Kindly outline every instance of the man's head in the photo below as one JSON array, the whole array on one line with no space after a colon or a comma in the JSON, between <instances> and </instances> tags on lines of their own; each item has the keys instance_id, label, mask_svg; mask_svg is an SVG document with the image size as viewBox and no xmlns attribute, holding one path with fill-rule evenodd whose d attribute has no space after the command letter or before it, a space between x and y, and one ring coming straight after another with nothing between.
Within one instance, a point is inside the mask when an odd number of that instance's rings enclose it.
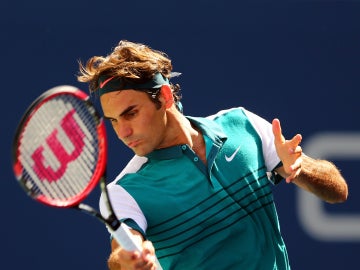
<instances>
[{"instance_id":1,"label":"man's head","mask_svg":"<svg viewBox=\"0 0 360 270\"><path fill-rule=\"evenodd\" d=\"M130 42L122 39L110 54L105 57L101 56L94 56L87 61L86 65L80 64L80 71L78 76L78 80L89 84L90 93L96 93L100 95L110 91L127 90L132 89L146 92L152 100L156 103L158 98L159 90L163 84L169 85L172 90L175 103L179 105L177 109L181 110L180 99L180 86L171 84L169 80L172 74L172 63L168 56L163 52L155 50L143 44Z\"/></svg>"},{"instance_id":2,"label":"man's head","mask_svg":"<svg viewBox=\"0 0 360 270\"><path fill-rule=\"evenodd\" d=\"M143 156L158 148L166 147L172 144L174 135L178 133L169 127L169 117L168 112L172 115L180 115L181 108L179 91L180 87L169 82L171 75L172 65L170 60L164 53L152 49L144 45L125 41L121 41L111 54L105 57L95 56L89 59L85 66L80 63L80 73L77 80L89 83L90 92L99 94L104 117L110 121L118 137L122 141L138 155Z\"/></svg>"}]
</instances>

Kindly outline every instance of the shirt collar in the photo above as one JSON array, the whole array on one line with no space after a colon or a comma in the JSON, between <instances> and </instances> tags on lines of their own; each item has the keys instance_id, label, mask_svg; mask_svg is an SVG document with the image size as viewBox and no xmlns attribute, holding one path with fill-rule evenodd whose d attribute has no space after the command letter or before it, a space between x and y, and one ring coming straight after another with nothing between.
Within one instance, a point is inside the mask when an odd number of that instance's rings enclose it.
<instances>
[{"instance_id":1,"label":"shirt collar","mask_svg":"<svg viewBox=\"0 0 360 270\"><path fill-rule=\"evenodd\" d=\"M213 143L220 147L221 147L227 138L226 134L223 131L222 127L217 123L210 119L201 117L196 117L186 116L187 119L194 125L200 129L202 133L208 137ZM167 148L157 149L150 153L145 156L149 159L159 159L157 160L173 159L181 157L183 154L184 147L190 147L185 145L175 145Z\"/></svg>"}]
</instances>

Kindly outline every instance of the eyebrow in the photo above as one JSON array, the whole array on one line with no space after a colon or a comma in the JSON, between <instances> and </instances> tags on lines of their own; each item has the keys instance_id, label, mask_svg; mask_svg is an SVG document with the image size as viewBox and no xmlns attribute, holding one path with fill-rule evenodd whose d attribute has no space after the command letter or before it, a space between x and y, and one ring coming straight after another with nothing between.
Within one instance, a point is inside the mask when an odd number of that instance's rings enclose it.
<instances>
[{"instance_id":1,"label":"eyebrow","mask_svg":"<svg viewBox=\"0 0 360 270\"><path fill-rule=\"evenodd\" d=\"M136 108L136 105L132 105L132 106L127 107L124 111L119 114L120 117L126 114L131 111L135 108ZM113 119L113 117L111 117L104 115L104 118L107 119Z\"/></svg>"}]
</instances>

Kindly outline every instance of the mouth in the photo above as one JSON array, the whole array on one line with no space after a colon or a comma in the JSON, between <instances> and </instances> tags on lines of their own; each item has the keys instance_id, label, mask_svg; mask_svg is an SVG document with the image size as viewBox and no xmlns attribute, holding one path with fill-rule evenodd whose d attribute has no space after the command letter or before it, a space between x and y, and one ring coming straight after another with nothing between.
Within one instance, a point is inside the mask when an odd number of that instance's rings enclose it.
<instances>
[{"instance_id":1,"label":"mouth","mask_svg":"<svg viewBox=\"0 0 360 270\"><path fill-rule=\"evenodd\" d=\"M137 140L135 141L134 141L127 143L127 146L130 148L134 148L140 144L140 142L141 141Z\"/></svg>"}]
</instances>

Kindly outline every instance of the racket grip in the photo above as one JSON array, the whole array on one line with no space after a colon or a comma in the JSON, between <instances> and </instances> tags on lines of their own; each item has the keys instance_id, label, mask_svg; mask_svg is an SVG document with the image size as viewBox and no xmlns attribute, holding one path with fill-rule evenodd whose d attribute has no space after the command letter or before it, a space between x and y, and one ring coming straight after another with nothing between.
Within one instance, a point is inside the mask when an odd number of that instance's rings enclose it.
<instances>
[{"instance_id":1,"label":"racket grip","mask_svg":"<svg viewBox=\"0 0 360 270\"><path fill-rule=\"evenodd\" d=\"M119 228L114 231L112 231L112 235L115 239L125 250L132 251L137 251L142 252L142 248L134 238L128 227L126 227L122 222ZM156 256L155 258L155 262L157 266L156 270L163 270Z\"/></svg>"}]
</instances>

